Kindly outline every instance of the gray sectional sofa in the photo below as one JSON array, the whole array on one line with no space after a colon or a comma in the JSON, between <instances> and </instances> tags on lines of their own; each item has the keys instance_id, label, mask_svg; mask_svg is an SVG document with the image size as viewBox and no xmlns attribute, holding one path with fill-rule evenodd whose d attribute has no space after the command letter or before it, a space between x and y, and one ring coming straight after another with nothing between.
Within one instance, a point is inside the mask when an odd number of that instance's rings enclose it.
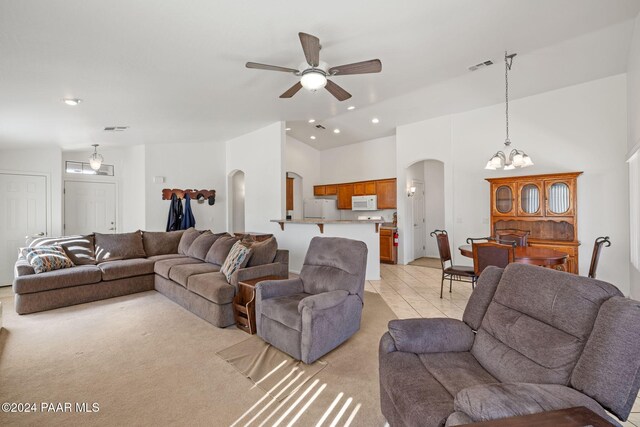
<instances>
[{"instance_id":1,"label":"gray sectional sofa","mask_svg":"<svg viewBox=\"0 0 640 427\"><path fill-rule=\"evenodd\" d=\"M514 263L503 269L489 267L482 274L468 302L462 320L440 318L396 320L389 322L389 330L380 340L379 357L381 410L391 426L450 426L580 406L585 406L616 425L616 421L608 416L605 409L622 420L627 420L640 386L640 303L623 297L620 291L609 283L534 266Z\"/></svg>"},{"instance_id":2,"label":"gray sectional sofa","mask_svg":"<svg viewBox=\"0 0 640 427\"><path fill-rule=\"evenodd\" d=\"M237 291L238 281L270 275L288 278L288 251L278 249L275 239L253 243L252 252L247 264L233 273L229 282L220 271L222 265L232 246L239 239L226 233L216 234L189 229L185 231L167 232L138 232L108 235L100 234L54 238L40 238L31 242L29 246L61 245L76 267L36 274L28 262L21 256L16 263L13 289L15 293L15 311L21 315L150 290L156 290L195 314L218 327L225 327L234 324L232 301Z\"/></svg>"}]
</instances>

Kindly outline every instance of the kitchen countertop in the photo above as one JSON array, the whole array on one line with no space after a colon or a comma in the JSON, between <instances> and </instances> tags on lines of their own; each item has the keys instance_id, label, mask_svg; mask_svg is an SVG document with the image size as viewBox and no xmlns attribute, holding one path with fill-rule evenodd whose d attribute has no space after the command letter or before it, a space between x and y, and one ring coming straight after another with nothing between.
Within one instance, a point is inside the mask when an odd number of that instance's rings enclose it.
<instances>
[{"instance_id":1,"label":"kitchen countertop","mask_svg":"<svg viewBox=\"0 0 640 427\"><path fill-rule=\"evenodd\" d=\"M386 221L380 220L337 220L321 219L294 219L290 220L282 219L274 219L269 222L281 223L304 224L382 224Z\"/></svg>"}]
</instances>

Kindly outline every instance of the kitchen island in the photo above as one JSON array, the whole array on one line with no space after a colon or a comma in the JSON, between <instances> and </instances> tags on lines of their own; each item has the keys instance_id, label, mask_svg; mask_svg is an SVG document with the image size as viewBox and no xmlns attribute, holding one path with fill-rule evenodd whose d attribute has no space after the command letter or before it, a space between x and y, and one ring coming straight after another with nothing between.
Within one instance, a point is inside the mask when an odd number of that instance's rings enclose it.
<instances>
[{"instance_id":1,"label":"kitchen island","mask_svg":"<svg viewBox=\"0 0 640 427\"><path fill-rule=\"evenodd\" d=\"M380 247L379 226L385 221L379 220L340 220L306 219L292 220L276 219L271 221L274 226L274 232L280 248L289 250L290 258L290 271L297 273L301 270L310 241L314 236L327 237L340 237L363 241L367 246L368 250L366 276L366 280L380 280Z\"/></svg>"}]
</instances>

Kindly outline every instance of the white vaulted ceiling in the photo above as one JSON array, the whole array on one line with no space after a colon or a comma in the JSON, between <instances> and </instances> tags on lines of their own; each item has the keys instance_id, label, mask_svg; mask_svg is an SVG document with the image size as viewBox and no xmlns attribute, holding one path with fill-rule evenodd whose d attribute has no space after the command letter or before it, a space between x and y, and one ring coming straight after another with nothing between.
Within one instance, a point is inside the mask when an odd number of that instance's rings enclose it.
<instances>
[{"instance_id":1,"label":"white vaulted ceiling","mask_svg":"<svg viewBox=\"0 0 640 427\"><path fill-rule=\"evenodd\" d=\"M321 149L387 135L399 124L502 101L503 81L501 58L504 50L519 52L513 74L514 98L624 72L633 19L640 10L640 2L629 0L416 0L393 2L386 0L308 2L304 1L120 0L3 0L0 4L0 148L51 145L67 148L86 147L92 143L111 145L223 141L279 120L288 121L294 136ZM321 58L332 66L380 57L384 66L381 74L338 77L334 80L354 96L341 104L325 91L312 93L302 90L290 100L277 98L297 80L290 74L245 69L244 62L251 61L297 68L304 58L296 35L300 30L319 36L322 45ZM328 128L313 142L308 118L314 118ZM470 74L467 67L490 57L498 64ZM60 100L66 96L85 100L77 108L64 105ZM110 134L101 130L106 126L131 126L126 132ZM375 115L382 121L374 127L369 120ZM336 126L343 131L337 136L330 131ZM358 107L350 113L345 108L352 104Z\"/></svg>"}]
</instances>

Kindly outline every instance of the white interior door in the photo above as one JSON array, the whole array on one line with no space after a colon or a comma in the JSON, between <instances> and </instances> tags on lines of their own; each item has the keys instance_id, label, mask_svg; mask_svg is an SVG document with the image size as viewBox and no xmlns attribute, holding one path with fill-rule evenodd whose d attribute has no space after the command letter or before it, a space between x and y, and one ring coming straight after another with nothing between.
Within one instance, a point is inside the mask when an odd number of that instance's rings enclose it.
<instances>
[{"instance_id":1,"label":"white interior door","mask_svg":"<svg viewBox=\"0 0 640 427\"><path fill-rule=\"evenodd\" d=\"M116 195L114 183L65 181L64 201L65 205L65 235L88 234L95 232L102 233L116 233Z\"/></svg>"},{"instance_id":2,"label":"white interior door","mask_svg":"<svg viewBox=\"0 0 640 427\"><path fill-rule=\"evenodd\" d=\"M412 199L413 221L414 260L415 259L425 256L426 236L426 225L424 183L420 181L413 181L412 185L416 187L416 191Z\"/></svg>"},{"instance_id":3,"label":"white interior door","mask_svg":"<svg viewBox=\"0 0 640 427\"><path fill-rule=\"evenodd\" d=\"M0 173L0 286L11 284L13 279L13 267L16 260L19 248L25 246L27 236L47 235L47 182L45 176L6 174Z\"/></svg>"}]
</instances>

